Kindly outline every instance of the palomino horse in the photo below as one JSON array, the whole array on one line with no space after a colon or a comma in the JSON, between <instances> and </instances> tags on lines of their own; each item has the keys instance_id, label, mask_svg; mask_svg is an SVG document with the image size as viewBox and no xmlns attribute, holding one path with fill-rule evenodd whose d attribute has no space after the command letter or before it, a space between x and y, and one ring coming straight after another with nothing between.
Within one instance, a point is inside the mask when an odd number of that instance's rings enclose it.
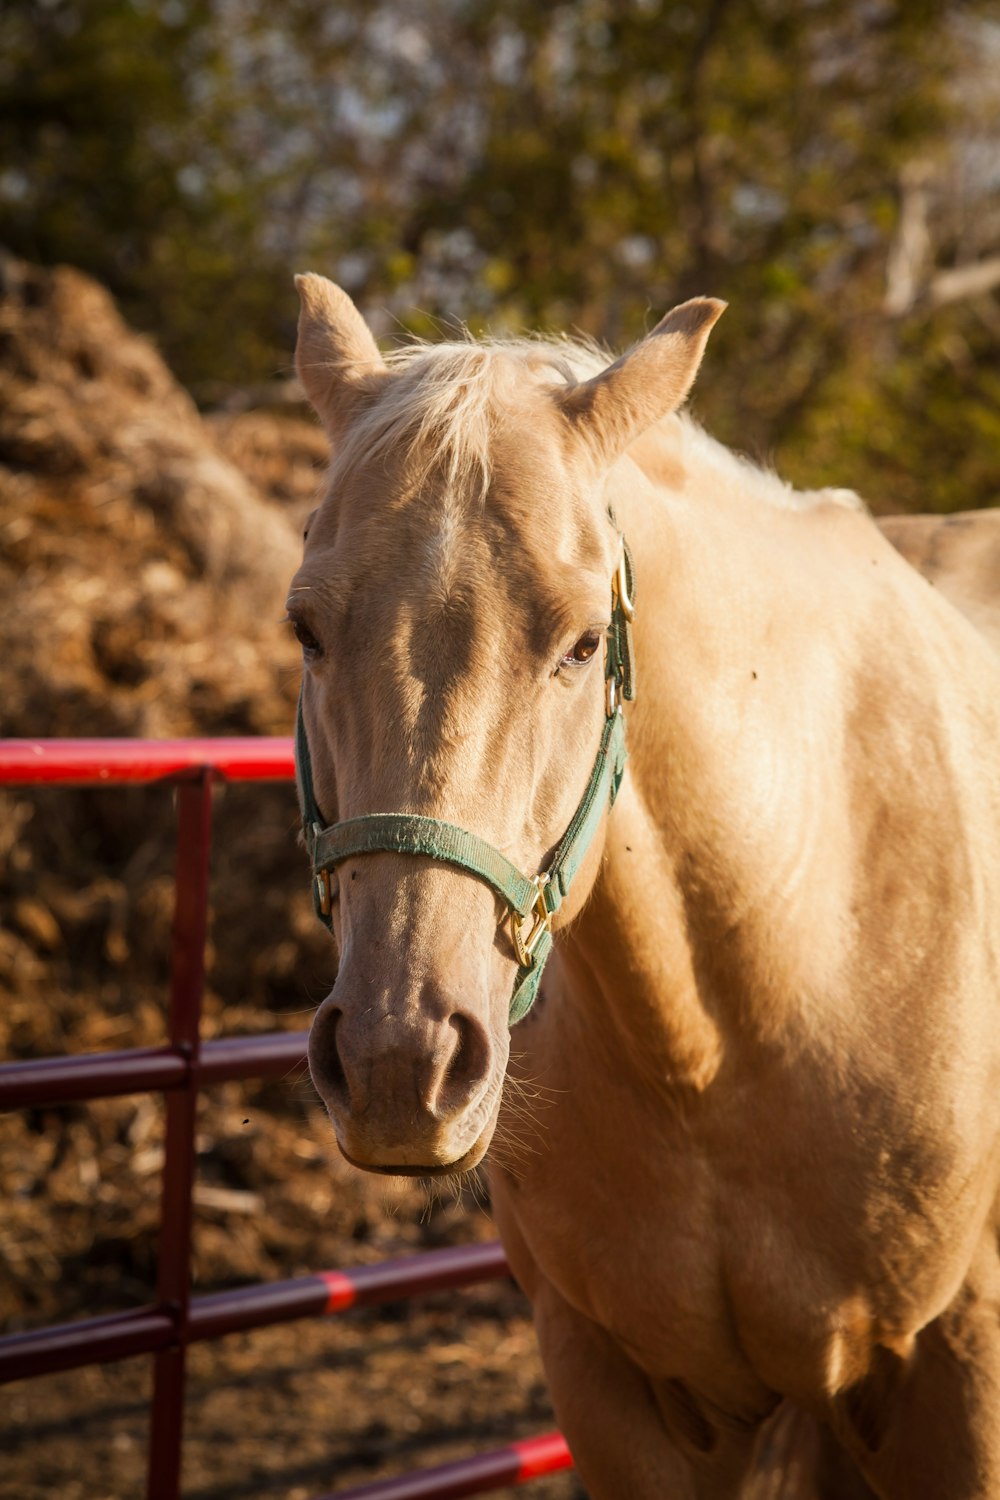
<instances>
[{"instance_id":1,"label":"palomino horse","mask_svg":"<svg viewBox=\"0 0 1000 1500\"><path fill-rule=\"evenodd\" d=\"M497 1137L490 1173L494 1205L513 1270L531 1298L558 1417L594 1500L696 1500L755 1494L786 1416L822 1434L818 1484L826 1496L873 1492L885 1500L995 1500L1000 1494L1000 1269L996 1245L1000 1100L1000 663L975 630L902 560L861 511L821 493L802 503L778 481L728 453L677 412L722 304L700 298L674 310L626 356L604 369L589 351L533 341L416 347L385 363L355 307L332 283L304 276L297 361L301 379L332 440L329 490L313 519L287 608L306 657L298 737L301 797L319 910L340 944L339 978L312 1025L309 1064L347 1159L373 1172L435 1174L472 1169ZM532 1000L555 932L542 1001L510 1031Z\"/></svg>"},{"instance_id":2,"label":"palomino horse","mask_svg":"<svg viewBox=\"0 0 1000 1500\"><path fill-rule=\"evenodd\" d=\"M996 649L1000 649L1000 509L990 509L944 515L906 515L880 518L878 524L884 535L916 569L977 627Z\"/></svg>"}]
</instances>

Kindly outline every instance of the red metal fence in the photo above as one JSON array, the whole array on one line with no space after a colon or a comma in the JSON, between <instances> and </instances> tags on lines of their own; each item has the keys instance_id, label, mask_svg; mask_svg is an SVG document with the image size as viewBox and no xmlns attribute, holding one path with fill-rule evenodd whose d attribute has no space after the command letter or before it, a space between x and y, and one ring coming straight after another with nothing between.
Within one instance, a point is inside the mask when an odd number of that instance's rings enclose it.
<instances>
[{"instance_id":1,"label":"red metal fence","mask_svg":"<svg viewBox=\"0 0 1000 1500\"><path fill-rule=\"evenodd\" d=\"M176 885L167 1045L156 1047L0 1064L0 1109L58 1104L145 1091L163 1091L167 1108L156 1301L146 1308L0 1337L0 1383L147 1353L154 1358L147 1500L176 1500L180 1493L186 1349L190 1343L303 1316L331 1314L418 1293L466 1285L507 1274L499 1243L438 1250L403 1259L196 1297L189 1295L195 1124L198 1089L232 1079L280 1075L305 1056L305 1032L200 1040L207 922L213 782L218 781L287 781L295 777L292 740L257 738L171 741L85 740L0 741L0 785L109 786L161 782L177 788ZM550 1433L456 1462L327 1496L323 1500L455 1500L570 1467L571 1459L561 1434Z\"/></svg>"}]
</instances>

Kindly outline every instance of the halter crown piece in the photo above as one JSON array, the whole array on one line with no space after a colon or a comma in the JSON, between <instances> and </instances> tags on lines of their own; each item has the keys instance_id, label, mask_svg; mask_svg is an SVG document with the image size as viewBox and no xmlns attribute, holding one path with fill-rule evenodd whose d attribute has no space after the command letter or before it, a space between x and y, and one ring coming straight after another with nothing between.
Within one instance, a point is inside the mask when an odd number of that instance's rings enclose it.
<instances>
[{"instance_id":1,"label":"halter crown piece","mask_svg":"<svg viewBox=\"0 0 1000 1500\"><path fill-rule=\"evenodd\" d=\"M612 616L607 635L605 663L606 719L593 770L575 813L546 870L533 878L526 877L495 847L459 826L429 817L405 813L370 814L329 825L324 823L315 796L300 694L297 716L295 747L299 797L305 841L312 861L314 908L319 919L332 930L330 873L344 860L365 853L388 852L429 857L444 861L486 882L508 904L511 935L519 963L509 1013L510 1026L522 1019L533 1003L553 941L551 925L605 813L615 802L627 758L622 700L634 699L635 681L631 626L634 612L634 574L631 554L622 536L621 554L612 581Z\"/></svg>"}]
</instances>

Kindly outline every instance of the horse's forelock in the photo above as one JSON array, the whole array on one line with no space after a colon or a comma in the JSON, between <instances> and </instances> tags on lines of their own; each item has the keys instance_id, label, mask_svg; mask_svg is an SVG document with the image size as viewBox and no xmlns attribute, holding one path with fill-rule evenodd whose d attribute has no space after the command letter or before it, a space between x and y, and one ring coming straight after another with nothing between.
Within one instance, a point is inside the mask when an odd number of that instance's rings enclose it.
<instances>
[{"instance_id":1,"label":"horse's forelock","mask_svg":"<svg viewBox=\"0 0 1000 1500\"><path fill-rule=\"evenodd\" d=\"M571 384L605 367L610 357L584 341L540 338L473 340L436 344L413 342L394 351L386 360L394 378L387 381L372 404L357 416L339 444L336 459L342 471L359 469L362 465L385 464L390 455L404 454L414 480L419 483L432 473L440 474L448 488L483 498L492 478L494 439L513 390L529 385Z\"/></svg>"}]
</instances>

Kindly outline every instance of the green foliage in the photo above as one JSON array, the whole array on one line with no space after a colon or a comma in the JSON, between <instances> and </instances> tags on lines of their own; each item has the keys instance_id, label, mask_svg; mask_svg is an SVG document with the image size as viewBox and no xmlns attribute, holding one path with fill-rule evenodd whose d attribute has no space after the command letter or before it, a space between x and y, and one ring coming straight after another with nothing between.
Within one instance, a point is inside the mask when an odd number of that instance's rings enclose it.
<instances>
[{"instance_id":1,"label":"green foliage","mask_svg":"<svg viewBox=\"0 0 1000 1500\"><path fill-rule=\"evenodd\" d=\"M807 484L855 485L880 509L946 509L994 502L999 497L995 295L893 320L884 311L886 265L899 223L899 172L916 160L960 176L974 33L987 9L955 0L688 0L584 0L548 7L531 0L291 0L279 7L255 0L9 0L0 17L3 239L21 255L80 264L113 287L133 321L155 333L178 373L202 395L288 370L295 311L289 273L308 264L342 281L384 334L466 320L473 328L576 327L619 347L638 336L676 299L706 290L732 304L714 339L696 405L714 433ZM968 254L968 230L932 226L946 261Z\"/></svg>"}]
</instances>

